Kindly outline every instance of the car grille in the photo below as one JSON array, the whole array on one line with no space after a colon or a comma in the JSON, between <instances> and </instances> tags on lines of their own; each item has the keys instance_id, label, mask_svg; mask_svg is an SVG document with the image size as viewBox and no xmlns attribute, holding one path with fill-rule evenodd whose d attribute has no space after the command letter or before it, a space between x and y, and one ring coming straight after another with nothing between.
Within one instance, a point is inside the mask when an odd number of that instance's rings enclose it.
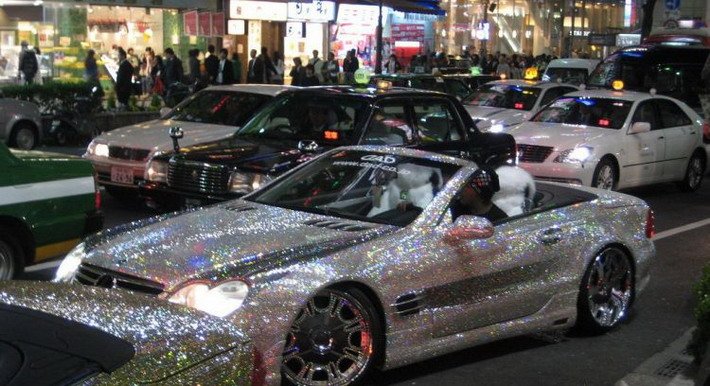
<instances>
[{"instance_id":1,"label":"car grille","mask_svg":"<svg viewBox=\"0 0 710 386\"><path fill-rule=\"evenodd\" d=\"M135 161L143 161L147 159L150 153L150 150L142 149L138 149L125 147L115 146L109 146L109 157L114 158Z\"/></svg>"},{"instance_id":2,"label":"car grille","mask_svg":"<svg viewBox=\"0 0 710 386\"><path fill-rule=\"evenodd\" d=\"M227 194L230 174L228 169L221 165L213 165L196 162L170 160L168 170L168 185L174 189L207 194Z\"/></svg>"},{"instance_id":3,"label":"car grille","mask_svg":"<svg viewBox=\"0 0 710 386\"><path fill-rule=\"evenodd\" d=\"M81 264L75 275L75 281L85 285L107 288L119 288L135 292L145 293L156 296L164 291L164 287L162 284L132 276L87 264Z\"/></svg>"},{"instance_id":4,"label":"car grille","mask_svg":"<svg viewBox=\"0 0 710 386\"><path fill-rule=\"evenodd\" d=\"M541 163L545 161L553 151L553 147L530 145L518 144L517 147L518 158L519 162L534 163Z\"/></svg>"}]
</instances>

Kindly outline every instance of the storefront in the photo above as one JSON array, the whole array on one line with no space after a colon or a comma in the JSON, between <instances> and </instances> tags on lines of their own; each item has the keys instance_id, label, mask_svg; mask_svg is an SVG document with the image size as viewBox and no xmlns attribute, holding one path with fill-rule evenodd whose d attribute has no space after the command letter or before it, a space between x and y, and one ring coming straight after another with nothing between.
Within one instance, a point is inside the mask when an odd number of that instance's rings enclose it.
<instances>
[{"instance_id":1,"label":"storefront","mask_svg":"<svg viewBox=\"0 0 710 386\"><path fill-rule=\"evenodd\" d=\"M330 43L331 49L339 60L344 59L348 51L355 48L361 66L373 69L375 65L376 35L379 11L379 6L347 4L340 4L338 8L337 22L331 26ZM390 16L393 11L390 7L382 7L383 33L383 58L387 58L391 51L391 44L390 37L391 29Z\"/></svg>"}]
</instances>

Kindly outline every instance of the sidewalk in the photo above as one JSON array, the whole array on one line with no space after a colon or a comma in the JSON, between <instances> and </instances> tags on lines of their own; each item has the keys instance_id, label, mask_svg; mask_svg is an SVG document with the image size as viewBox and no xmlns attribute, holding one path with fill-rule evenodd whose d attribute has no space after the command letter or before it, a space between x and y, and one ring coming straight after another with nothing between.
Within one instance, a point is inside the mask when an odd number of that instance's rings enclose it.
<instances>
[{"instance_id":1,"label":"sidewalk","mask_svg":"<svg viewBox=\"0 0 710 386\"><path fill-rule=\"evenodd\" d=\"M699 374L699 367L693 364L693 357L687 352L686 348L693 332L694 328L692 328L687 331L679 338L670 344L667 348L651 357L644 362L632 372L628 374L616 383L615 386L663 386L667 385L678 386L702 386L702 383L696 383L696 379ZM701 371L705 378L705 385L709 384L710 380L707 373L708 369Z\"/></svg>"}]
</instances>

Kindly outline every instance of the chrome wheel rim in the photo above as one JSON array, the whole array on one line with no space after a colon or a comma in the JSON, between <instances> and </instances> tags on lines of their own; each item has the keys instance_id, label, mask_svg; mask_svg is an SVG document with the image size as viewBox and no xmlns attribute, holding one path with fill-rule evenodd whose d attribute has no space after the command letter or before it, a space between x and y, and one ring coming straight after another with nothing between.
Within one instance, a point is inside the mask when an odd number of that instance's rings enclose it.
<instances>
[{"instance_id":1,"label":"chrome wheel rim","mask_svg":"<svg viewBox=\"0 0 710 386\"><path fill-rule=\"evenodd\" d=\"M612 190L614 182L614 173L613 168L609 165L602 165L598 173L596 180L596 187L602 189L608 190Z\"/></svg>"},{"instance_id":2,"label":"chrome wheel rim","mask_svg":"<svg viewBox=\"0 0 710 386\"><path fill-rule=\"evenodd\" d=\"M19 129L16 135L15 140L17 145L19 149L29 150L33 148L35 144L35 137L33 132L31 129L23 127Z\"/></svg>"},{"instance_id":3,"label":"chrome wheel rim","mask_svg":"<svg viewBox=\"0 0 710 386\"><path fill-rule=\"evenodd\" d=\"M0 240L0 280L7 280L11 279L14 272L14 265L13 250L10 245Z\"/></svg>"},{"instance_id":4,"label":"chrome wheel rim","mask_svg":"<svg viewBox=\"0 0 710 386\"><path fill-rule=\"evenodd\" d=\"M688 169L688 173L687 177L689 186L690 188L694 188L698 186L702 178L703 171L702 162L700 158L694 157L690 162Z\"/></svg>"},{"instance_id":5,"label":"chrome wheel rim","mask_svg":"<svg viewBox=\"0 0 710 386\"><path fill-rule=\"evenodd\" d=\"M354 297L342 292L330 290L317 294L299 312L289 331L283 355L282 368L287 379L297 385L347 385L357 379L371 363L374 352L371 321L363 306Z\"/></svg>"},{"instance_id":6,"label":"chrome wheel rim","mask_svg":"<svg viewBox=\"0 0 710 386\"><path fill-rule=\"evenodd\" d=\"M618 323L626 314L631 301L633 289L633 278L630 263L626 256L620 251L616 249L607 249L595 258L592 264L587 286L588 303L592 318L602 327L611 327Z\"/></svg>"}]
</instances>

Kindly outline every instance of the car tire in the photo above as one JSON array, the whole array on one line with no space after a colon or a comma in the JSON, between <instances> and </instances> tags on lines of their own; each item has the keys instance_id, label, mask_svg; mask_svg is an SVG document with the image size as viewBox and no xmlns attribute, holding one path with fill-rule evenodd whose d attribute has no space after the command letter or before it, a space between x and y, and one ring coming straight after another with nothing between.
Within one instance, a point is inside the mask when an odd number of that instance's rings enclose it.
<instances>
[{"instance_id":1,"label":"car tire","mask_svg":"<svg viewBox=\"0 0 710 386\"><path fill-rule=\"evenodd\" d=\"M19 242L15 238L7 229L0 227L0 280L8 280L13 278L23 270L24 264L24 254Z\"/></svg>"},{"instance_id":2,"label":"car tire","mask_svg":"<svg viewBox=\"0 0 710 386\"><path fill-rule=\"evenodd\" d=\"M580 286L577 307L578 314L576 326L578 330L586 334L594 335L604 333L613 329L619 325L627 315L635 297L635 286L633 266L629 256L622 249L615 247L607 247L598 253L590 263L583 276Z\"/></svg>"},{"instance_id":3,"label":"car tire","mask_svg":"<svg viewBox=\"0 0 710 386\"><path fill-rule=\"evenodd\" d=\"M705 171L705 161L701 154L697 152L690 157L683 181L678 182L678 186L681 191L688 192L693 192L699 189L701 185Z\"/></svg>"},{"instance_id":4,"label":"car tire","mask_svg":"<svg viewBox=\"0 0 710 386\"><path fill-rule=\"evenodd\" d=\"M617 170L615 165L609 158L603 158L597 165L594 171L591 186L597 188L608 190L616 190L618 178Z\"/></svg>"},{"instance_id":5,"label":"car tire","mask_svg":"<svg viewBox=\"0 0 710 386\"><path fill-rule=\"evenodd\" d=\"M372 303L362 291L354 288L343 290L329 288L321 291L309 300L296 316L287 335L282 360L282 377L287 383L300 386L325 384L350 385L362 384L378 362L382 351L383 343L381 322Z\"/></svg>"},{"instance_id":6,"label":"car tire","mask_svg":"<svg viewBox=\"0 0 710 386\"><path fill-rule=\"evenodd\" d=\"M23 150L30 150L36 147L39 141L38 135L35 127L31 123L23 121L18 123L13 127L9 142L10 147L14 147Z\"/></svg>"}]
</instances>

